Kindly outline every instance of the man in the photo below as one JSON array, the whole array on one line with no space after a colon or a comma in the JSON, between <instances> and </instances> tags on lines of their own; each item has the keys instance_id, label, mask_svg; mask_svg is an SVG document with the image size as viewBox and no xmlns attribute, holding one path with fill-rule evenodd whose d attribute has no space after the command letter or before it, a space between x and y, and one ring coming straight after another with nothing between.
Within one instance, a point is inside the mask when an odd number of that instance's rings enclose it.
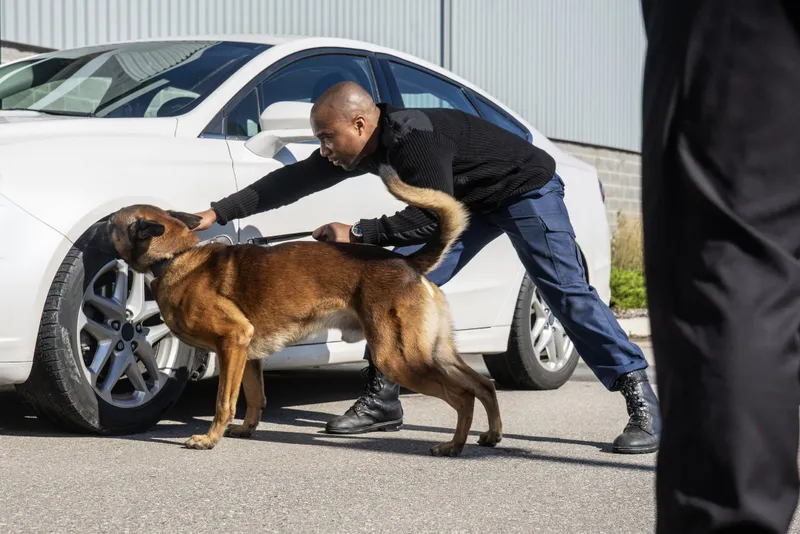
<instances>
[{"instance_id":1,"label":"man","mask_svg":"<svg viewBox=\"0 0 800 534\"><path fill-rule=\"evenodd\" d=\"M621 435L614 440L613 451L628 453L652 452L657 449L660 429L658 402L646 375L647 363L639 348L630 342L613 315L586 281L564 202L563 183L555 172L555 161L545 152L493 123L456 110L436 109L403 109L375 103L367 92L356 83L342 82L325 91L312 107L311 122L314 134L320 141L320 150L304 160L274 171L241 191L212 204L212 209L199 213L203 218L200 229L278 207L351 177L376 170L381 161L394 166L402 181L447 192L465 204L471 213L470 225L438 269L429 274L429 279L440 286L450 279L491 240L506 232L541 294L570 335L580 353L607 389L624 394L631 419ZM352 225L330 222L312 233L317 240L403 246L398 251L407 255L436 231L438 221L428 212L411 206L392 216L361 220ZM346 434L401 427L403 411L399 400L399 386L388 382L370 362L366 391L345 414L328 422L327 432Z\"/></svg>"},{"instance_id":2,"label":"man","mask_svg":"<svg viewBox=\"0 0 800 534\"><path fill-rule=\"evenodd\" d=\"M782 533L788 530L798 499L798 406L800 399L800 155L800 4L789 0L643 0L642 5L648 41L643 92L643 204L646 271L659 390L663 405L664 429L656 476L657 532L682 534L734 532Z\"/></svg>"}]
</instances>

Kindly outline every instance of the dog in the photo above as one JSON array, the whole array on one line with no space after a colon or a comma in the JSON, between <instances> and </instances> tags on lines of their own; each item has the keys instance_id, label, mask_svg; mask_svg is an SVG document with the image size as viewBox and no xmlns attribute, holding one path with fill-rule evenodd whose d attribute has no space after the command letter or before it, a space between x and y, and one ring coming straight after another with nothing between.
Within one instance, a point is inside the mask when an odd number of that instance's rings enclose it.
<instances>
[{"instance_id":1,"label":"dog","mask_svg":"<svg viewBox=\"0 0 800 534\"><path fill-rule=\"evenodd\" d=\"M311 335L330 328L341 330L343 342L367 340L376 367L391 381L418 393L441 398L457 411L457 422L453 440L431 447L433 456L459 456L465 444L472 424L475 398L480 400L488 414L489 430L480 435L478 445L494 446L502 440L502 424L494 383L468 366L456 351L449 308L444 293L424 277L438 265L468 223L468 214L463 205L448 194L405 184L389 165L381 165L379 173L390 193L405 203L432 211L440 220L436 235L413 255L404 256L381 247L350 243L314 242L289 242L268 247L249 244L229 245L214 243L199 245L200 239L193 230L201 219L195 215L146 205L130 205L111 214L97 233L103 249L123 260L135 271L155 274L151 287L165 323L179 340L195 347L216 352L220 366L215 416L206 434L192 436L184 445L192 449L212 449L224 435L248 438L257 427L266 404L261 360ZM240 386L246 398L246 412L242 424L233 424Z\"/></svg>"}]
</instances>

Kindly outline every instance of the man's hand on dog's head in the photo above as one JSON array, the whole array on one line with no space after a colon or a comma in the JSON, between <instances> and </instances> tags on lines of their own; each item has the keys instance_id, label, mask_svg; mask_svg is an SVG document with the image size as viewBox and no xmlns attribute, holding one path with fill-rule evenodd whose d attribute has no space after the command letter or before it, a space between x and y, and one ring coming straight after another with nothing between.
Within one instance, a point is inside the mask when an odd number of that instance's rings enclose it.
<instances>
[{"instance_id":1,"label":"man's hand on dog's head","mask_svg":"<svg viewBox=\"0 0 800 534\"><path fill-rule=\"evenodd\" d=\"M209 228L215 223L217 218L215 213L213 209L210 209L194 214L203 218L202 219L199 225L192 230L196 231L201 231Z\"/></svg>"},{"instance_id":2,"label":"man's hand on dog's head","mask_svg":"<svg viewBox=\"0 0 800 534\"><path fill-rule=\"evenodd\" d=\"M343 223L333 222L322 226L313 231L312 236L315 239L319 241L334 242L340 242L347 243L352 242L353 236L351 232L351 226Z\"/></svg>"}]
</instances>

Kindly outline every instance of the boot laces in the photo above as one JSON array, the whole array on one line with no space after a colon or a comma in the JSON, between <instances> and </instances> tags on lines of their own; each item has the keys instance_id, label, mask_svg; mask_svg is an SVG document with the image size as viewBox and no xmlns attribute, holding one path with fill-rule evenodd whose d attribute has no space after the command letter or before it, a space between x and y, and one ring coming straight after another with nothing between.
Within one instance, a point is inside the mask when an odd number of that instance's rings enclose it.
<instances>
[{"instance_id":1,"label":"boot laces","mask_svg":"<svg viewBox=\"0 0 800 534\"><path fill-rule=\"evenodd\" d=\"M374 367L369 366L362 369L361 372L362 377L366 379L366 383L364 392L354 403L352 407L353 411L357 413L364 411L369 407L370 401L376 393L380 391L382 385L378 374Z\"/></svg>"},{"instance_id":2,"label":"boot laces","mask_svg":"<svg viewBox=\"0 0 800 534\"><path fill-rule=\"evenodd\" d=\"M649 413L646 401L643 394L639 391L635 382L627 382L621 386L621 390L626 400L626 405L628 413L630 417L630 424L640 425L648 423L649 417Z\"/></svg>"}]
</instances>

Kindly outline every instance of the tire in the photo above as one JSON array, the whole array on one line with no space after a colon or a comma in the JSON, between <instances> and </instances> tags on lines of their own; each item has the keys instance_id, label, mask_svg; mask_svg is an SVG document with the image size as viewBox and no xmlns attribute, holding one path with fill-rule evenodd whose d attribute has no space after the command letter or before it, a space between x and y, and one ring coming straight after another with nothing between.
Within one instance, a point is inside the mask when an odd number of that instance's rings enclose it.
<instances>
[{"instance_id":1,"label":"tire","mask_svg":"<svg viewBox=\"0 0 800 534\"><path fill-rule=\"evenodd\" d=\"M530 277L526 274L521 287L513 317L508 349L505 353L487 355L483 356L484 362L492 377L499 386L507 389L544 390L558 389L570 379L578 363L578 355L559 322L553 317L540 297ZM545 340L540 336L549 335L552 341L540 352L535 350L532 328L536 322L531 319L535 313L534 298L538 307L539 327L542 320L548 321L537 340ZM552 353L559 353L565 356L560 359ZM552 360L543 360L546 353L548 359L552 356Z\"/></svg>"},{"instance_id":2,"label":"tire","mask_svg":"<svg viewBox=\"0 0 800 534\"><path fill-rule=\"evenodd\" d=\"M113 264L117 268L114 287L121 286L119 271L128 269L124 262L101 256L92 249L86 250L79 244L70 249L52 282L41 318L31 373L26 382L17 386L17 390L38 415L61 429L72 432L116 435L142 432L156 425L179 398L188 380L194 350L180 342L170 334L162 334L166 326L157 324L160 319L157 308L146 297L149 282L139 280L140 274L130 271L124 280L126 286L143 285L140 315L150 314L139 331L126 320L119 328L119 342L110 341L117 348L124 342L125 351L118 351L104 346L105 364L93 375L86 360L84 339L92 340L87 333L89 324L81 328L80 318L99 313L84 298L94 278L107 276L103 269ZM109 392L103 392L101 386L109 383L117 359L131 362ZM164 373L157 359L162 352L170 356L168 372ZM124 386L126 379L132 392L114 397L114 392ZM95 359L101 354L101 342L96 340ZM133 375L137 368L142 380L134 382ZM122 338L130 334L132 328L136 337L126 341ZM111 326L103 323L102 332L111 332ZM149 348L154 356L138 356ZM126 405L117 400L128 398L134 399ZM122 310L129 305L127 292ZM105 372L106 379L101 385L100 377ZM163 336L151 344L156 335ZM141 392L135 384L144 388ZM97 378L92 385L91 377Z\"/></svg>"}]
</instances>

